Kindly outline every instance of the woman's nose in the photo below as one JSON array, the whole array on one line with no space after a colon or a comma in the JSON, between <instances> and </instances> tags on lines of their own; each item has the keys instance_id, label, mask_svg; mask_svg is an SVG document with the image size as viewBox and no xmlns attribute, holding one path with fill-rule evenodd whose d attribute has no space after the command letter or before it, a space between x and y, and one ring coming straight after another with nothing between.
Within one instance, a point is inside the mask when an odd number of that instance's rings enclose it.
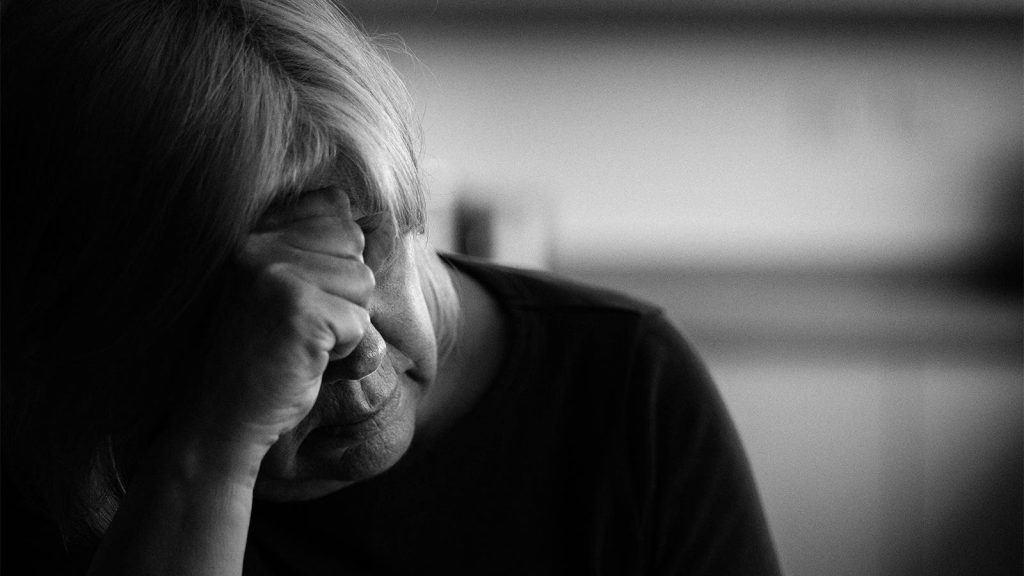
<instances>
[{"instance_id":1,"label":"woman's nose","mask_svg":"<svg viewBox=\"0 0 1024 576\"><path fill-rule=\"evenodd\" d=\"M358 380L376 371L380 365L386 353L387 346L380 333L371 324L365 333L363 338L353 351L346 357L329 363L323 378L324 382L343 380Z\"/></svg>"}]
</instances>

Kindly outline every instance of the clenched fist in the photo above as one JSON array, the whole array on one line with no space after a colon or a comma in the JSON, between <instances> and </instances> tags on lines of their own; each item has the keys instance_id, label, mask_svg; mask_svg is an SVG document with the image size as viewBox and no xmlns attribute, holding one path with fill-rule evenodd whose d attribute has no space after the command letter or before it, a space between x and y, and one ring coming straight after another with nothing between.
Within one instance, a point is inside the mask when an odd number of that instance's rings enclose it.
<instances>
[{"instance_id":1,"label":"clenched fist","mask_svg":"<svg viewBox=\"0 0 1024 576\"><path fill-rule=\"evenodd\" d=\"M308 415L318 397L324 372L330 360L345 358L362 342L370 327L369 304L375 289L375 275L363 261L364 235L353 217L348 197L333 187L308 193L284 206L272 209L248 237L236 256L231 284L216 328L201 394L203 426L219 440L267 449Z\"/></svg>"}]
</instances>

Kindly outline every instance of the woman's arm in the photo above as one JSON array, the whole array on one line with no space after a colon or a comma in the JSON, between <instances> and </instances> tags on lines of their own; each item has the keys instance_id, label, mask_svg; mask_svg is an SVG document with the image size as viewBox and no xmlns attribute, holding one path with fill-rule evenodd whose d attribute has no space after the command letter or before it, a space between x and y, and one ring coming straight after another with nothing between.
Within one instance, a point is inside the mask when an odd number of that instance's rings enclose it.
<instances>
[{"instance_id":1,"label":"woman's arm","mask_svg":"<svg viewBox=\"0 0 1024 576\"><path fill-rule=\"evenodd\" d=\"M203 378L138 465L125 498L102 541L89 573L96 576L184 574L225 576L241 574L256 479L263 456L281 436L298 425L314 405L328 360L348 356L361 340L370 323L367 307L375 286L374 276L362 259L364 238L351 214L348 199L336 190L312 193L266 218L237 254L235 275L220 310Z\"/></svg>"},{"instance_id":2,"label":"woman's arm","mask_svg":"<svg viewBox=\"0 0 1024 576\"><path fill-rule=\"evenodd\" d=\"M195 437L184 436L163 438L152 448L131 482L127 495L102 541L90 570L90 575L160 575L164 574L217 575L241 574L255 481L262 455L257 447L247 450L239 446L215 446Z\"/></svg>"}]
</instances>

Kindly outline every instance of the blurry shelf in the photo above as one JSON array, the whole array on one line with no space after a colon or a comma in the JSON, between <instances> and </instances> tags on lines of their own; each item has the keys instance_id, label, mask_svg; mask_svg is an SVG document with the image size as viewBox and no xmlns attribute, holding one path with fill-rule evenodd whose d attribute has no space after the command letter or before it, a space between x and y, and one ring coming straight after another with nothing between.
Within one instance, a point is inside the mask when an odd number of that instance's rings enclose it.
<instances>
[{"instance_id":1,"label":"blurry shelf","mask_svg":"<svg viewBox=\"0 0 1024 576\"><path fill-rule=\"evenodd\" d=\"M765 273L718 273L683 271L570 270L561 272L572 278L632 294L661 306L670 318L701 347L723 350L796 348L820 354L861 354L877 356L951 353L1019 363L1022 353L1022 315L1020 294L996 294L940 277L888 275Z\"/></svg>"},{"instance_id":2,"label":"blurry shelf","mask_svg":"<svg viewBox=\"0 0 1024 576\"><path fill-rule=\"evenodd\" d=\"M404 13L413 14L464 13L548 13L581 15L607 13L638 13L647 12L684 14L729 15L757 14L766 15L839 14L878 14L923 16L946 15L1012 15L1021 13L1021 4L1014 0L979 0L968 2L961 0L836 0L832 2L821 2L817 0L687 0L585 0L568 3L557 0L521 0L514 2L506 0L437 0L427 3L410 0L349 0L345 5L358 13Z\"/></svg>"},{"instance_id":3,"label":"blurry shelf","mask_svg":"<svg viewBox=\"0 0 1024 576\"><path fill-rule=\"evenodd\" d=\"M410 26L480 26L503 29L522 29L527 27L564 30L577 26L596 27L603 29L669 28L691 32L712 28L751 31L767 28L893 30L918 30L975 27L1019 30L1024 7L1016 0L983 0L972 2L957 0L842 0L831 2L812 0L740 0L679 2L672 0L587 0L568 3L557 0L529 0L514 2L506 0L438 0L431 2L416 2L412 0L348 0L344 5L371 30L388 33L399 31Z\"/></svg>"}]
</instances>

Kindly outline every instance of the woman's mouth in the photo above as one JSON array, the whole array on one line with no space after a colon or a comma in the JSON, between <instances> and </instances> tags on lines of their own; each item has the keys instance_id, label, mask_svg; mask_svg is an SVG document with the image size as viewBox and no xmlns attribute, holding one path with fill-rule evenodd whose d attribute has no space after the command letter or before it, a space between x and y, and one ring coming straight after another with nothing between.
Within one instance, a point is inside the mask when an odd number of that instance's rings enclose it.
<instances>
[{"instance_id":1,"label":"woman's mouth","mask_svg":"<svg viewBox=\"0 0 1024 576\"><path fill-rule=\"evenodd\" d=\"M402 393L400 384L395 382L389 395L372 410L336 420L324 418L323 424L311 430L306 436L302 443L302 450L309 449L315 451L320 451L324 449L336 449L344 445L352 445L365 440L385 430L390 422L397 414Z\"/></svg>"}]
</instances>

